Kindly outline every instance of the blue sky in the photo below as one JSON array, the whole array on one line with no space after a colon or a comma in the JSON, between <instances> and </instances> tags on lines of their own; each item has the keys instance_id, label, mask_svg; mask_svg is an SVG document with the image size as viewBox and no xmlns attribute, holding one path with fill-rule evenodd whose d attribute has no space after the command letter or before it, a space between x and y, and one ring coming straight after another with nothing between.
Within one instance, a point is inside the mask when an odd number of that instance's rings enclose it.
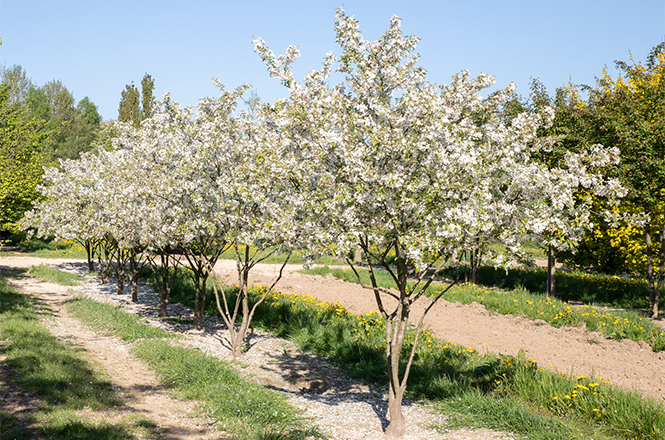
<instances>
[{"instance_id":1,"label":"blue sky","mask_svg":"<svg viewBox=\"0 0 665 440\"><path fill-rule=\"evenodd\" d=\"M196 104L200 97L218 95L211 78L218 77L229 89L244 83L251 83L263 100L272 100L287 94L277 81L269 77L260 59L253 51L252 37L262 37L276 54L282 54L289 44L298 46L301 56L294 70L298 79L319 66L325 53L330 50L338 52L334 39L333 18L342 0L284 1L142 0L0 0L0 63L8 67L19 63L38 86L52 79L60 79L78 101L87 95L96 105L105 120L116 119L121 90L133 81L137 86L145 73L150 73L155 80L158 99L166 91L184 105ZM396 1L346 0L343 5L348 14L355 16L366 39L377 39L387 27L392 14L401 17L403 33L419 37L420 66L426 68L431 82L447 83L453 74L465 68L475 75L482 71L494 75L499 87L515 81L521 94L527 94L530 77L539 78L551 92L571 79L574 83L592 84L605 65L612 67L614 60L627 60L631 52L636 60L644 60L649 50L665 38L665 0L557 0Z\"/></svg>"}]
</instances>

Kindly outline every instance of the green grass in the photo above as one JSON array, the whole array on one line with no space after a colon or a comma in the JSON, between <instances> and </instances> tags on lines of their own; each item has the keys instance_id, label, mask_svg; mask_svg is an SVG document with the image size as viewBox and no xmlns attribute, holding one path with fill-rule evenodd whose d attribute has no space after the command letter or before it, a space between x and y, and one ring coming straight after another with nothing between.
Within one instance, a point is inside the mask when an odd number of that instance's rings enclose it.
<instances>
[{"instance_id":1,"label":"green grass","mask_svg":"<svg viewBox=\"0 0 665 440\"><path fill-rule=\"evenodd\" d=\"M623 276L599 274L591 274L579 271L566 272L559 270L556 274L556 293L558 298L565 301L579 301L584 303L615 308L638 309L644 309L648 307L648 285L645 279L627 276ZM505 289L512 289L521 286L532 292L544 293L546 289L547 271L543 268L538 268L531 270L520 268L503 269L490 266L480 266L479 271L479 283L483 285L497 287ZM454 276L454 269L449 269L447 274L450 278ZM665 298L661 304L665 305Z\"/></svg>"},{"instance_id":2,"label":"green grass","mask_svg":"<svg viewBox=\"0 0 665 440\"><path fill-rule=\"evenodd\" d=\"M9 288L4 278L0 278L0 348L12 373L7 379L12 385L20 388L38 398L37 410L31 413L26 420L18 420L4 413L0 414L0 438L34 438L34 432L26 428L25 422L35 423L41 434L54 439L135 439L138 432L145 432L145 428L138 429L129 423L110 424L103 422L96 422L78 414L79 410L86 408L102 411L107 411L123 406L123 400L107 378L85 359L78 347L61 342L42 326L36 310L38 306L32 299ZM39 314L44 314L47 310L41 309ZM150 430L151 436L155 430Z\"/></svg>"},{"instance_id":3,"label":"green grass","mask_svg":"<svg viewBox=\"0 0 665 440\"><path fill-rule=\"evenodd\" d=\"M636 341L644 341L650 344L655 352L665 350L665 333L661 327L636 312L628 311L614 311L588 306L574 306L566 302L543 295L532 293L520 286L511 290L466 284L460 284L449 290L444 297L447 301L465 304L476 302L497 313L525 316L531 319L541 319L555 327L576 326L583 323L589 331L599 331L607 337L619 340L626 338ZM333 269L326 267L318 267L300 272L324 276L330 273L337 278L350 282L357 283L357 278L351 269ZM394 282L388 273L382 270L375 271L378 284L383 287L395 287ZM364 283L369 284L369 275L365 269L360 272ZM430 289L432 295L444 287L434 284ZM601 278L602 282L610 286L612 279ZM617 283L624 283L624 280L617 277Z\"/></svg>"},{"instance_id":4,"label":"green grass","mask_svg":"<svg viewBox=\"0 0 665 440\"><path fill-rule=\"evenodd\" d=\"M28 271L28 274L37 279L66 286L72 286L80 284L83 278L77 274L64 271L47 267L42 264L38 266L31 266Z\"/></svg>"},{"instance_id":5,"label":"green grass","mask_svg":"<svg viewBox=\"0 0 665 440\"><path fill-rule=\"evenodd\" d=\"M133 344L132 352L155 371L163 384L171 388L178 398L197 401L202 412L216 420L220 429L244 439L266 438L283 439L303 439L309 436L321 437L316 431L309 427L296 409L287 403L284 396L243 379L226 363L197 351L181 347L172 343L172 337L167 332L144 325L136 316L123 312L116 307L99 303L83 297L78 297L68 302L69 311L78 319L96 329L104 329Z\"/></svg>"},{"instance_id":6,"label":"green grass","mask_svg":"<svg viewBox=\"0 0 665 440\"><path fill-rule=\"evenodd\" d=\"M143 318L133 314L129 314L121 310L121 308L100 303L81 296L66 301L67 308L75 317L96 330L103 331L115 335L124 341L129 343L133 343L142 340L152 339L156 340L165 339L175 339L179 336L168 332L161 329L150 326L144 323Z\"/></svg>"},{"instance_id":7,"label":"green grass","mask_svg":"<svg viewBox=\"0 0 665 440\"><path fill-rule=\"evenodd\" d=\"M84 248L76 242L67 240L63 241L35 239L28 240L23 240L18 243L19 252L5 252L1 255L6 256L23 255L28 254L31 256L43 258L62 258L87 259L87 254Z\"/></svg>"}]
</instances>

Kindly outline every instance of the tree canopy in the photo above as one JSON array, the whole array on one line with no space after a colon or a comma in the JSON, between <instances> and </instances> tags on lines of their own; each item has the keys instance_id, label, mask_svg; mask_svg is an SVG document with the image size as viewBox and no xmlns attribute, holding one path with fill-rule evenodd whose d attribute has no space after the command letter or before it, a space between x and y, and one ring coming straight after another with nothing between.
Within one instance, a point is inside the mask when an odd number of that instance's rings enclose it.
<instances>
[{"instance_id":1,"label":"tree canopy","mask_svg":"<svg viewBox=\"0 0 665 440\"><path fill-rule=\"evenodd\" d=\"M25 110L11 97L11 84L0 84L0 231L8 231L17 232L17 221L23 217L23 213L32 208L32 201L39 197L36 188L41 181L43 172L42 167L43 163L40 148L46 137L46 133L40 132Z\"/></svg>"},{"instance_id":2,"label":"tree canopy","mask_svg":"<svg viewBox=\"0 0 665 440\"><path fill-rule=\"evenodd\" d=\"M657 316L660 287L662 285L665 241L665 222L663 218L663 190L665 186L665 42L653 48L645 62L632 60L614 62L620 73L613 79L606 67L594 87L579 87L572 84L560 90L560 113L565 119L567 141L579 144L601 143L619 149L622 160L608 172L618 178L627 190L626 201L615 210L615 214L627 220L617 228L609 228L597 222L597 231L582 242L579 255L568 255L568 261L594 260L605 269L626 270L645 274L649 282L650 300L653 316ZM598 210L609 209L599 200L596 205ZM654 266L661 266L656 277ZM599 262L595 256L602 256L606 259ZM583 92L589 93L586 100L582 98ZM638 238L637 231L641 231L642 238Z\"/></svg>"}]
</instances>

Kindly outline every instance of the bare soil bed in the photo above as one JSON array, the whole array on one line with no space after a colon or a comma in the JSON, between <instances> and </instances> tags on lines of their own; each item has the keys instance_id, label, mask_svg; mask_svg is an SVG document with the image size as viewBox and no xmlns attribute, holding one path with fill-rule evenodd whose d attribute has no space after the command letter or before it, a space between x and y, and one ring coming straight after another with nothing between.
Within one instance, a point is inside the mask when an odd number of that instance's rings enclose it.
<instances>
[{"instance_id":1,"label":"bare soil bed","mask_svg":"<svg viewBox=\"0 0 665 440\"><path fill-rule=\"evenodd\" d=\"M574 375L596 375L616 386L652 397L661 403L665 403L665 352L654 353L648 344L635 342L627 339L620 341L608 339L598 332L587 332L584 328L570 327L555 328L543 321L536 321L525 318L495 313L476 303L465 305L441 300L432 308L425 321L434 334L445 340L470 347L481 353L487 352L516 355L521 348L528 358L534 359L539 366ZM342 281L331 276L323 277L298 273L299 266L294 265L287 270L277 286L279 291L312 295L325 302L338 302L353 313L364 313L376 309L374 293L355 284ZM257 284L270 284L278 274L279 265L259 265L252 272L251 282ZM229 283L235 283L235 261L222 260L217 264L216 269ZM413 308L413 315L419 314L424 308L424 301Z\"/></svg>"},{"instance_id":2,"label":"bare soil bed","mask_svg":"<svg viewBox=\"0 0 665 440\"><path fill-rule=\"evenodd\" d=\"M607 339L602 334L586 332L583 328L554 328L543 322L490 312L478 304L465 305L440 301L428 315L427 324L438 337L480 351L515 355L521 349L541 366L564 373L597 375L617 386L650 396L661 403L665 402L665 354L652 352L648 345L626 340L619 342ZM301 352L286 341L258 332L252 338L252 348L242 360L242 371L248 378L288 394L291 403L304 409L331 439L383 438L382 429L386 427L384 398L377 391L344 378L339 372L312 356ZM116 383L131 394L137 410L147 414L163 428L164 437L177 439L218 438L208 421L191 417L191 404L170 400L145 368L137 365L118 341L110 341L82 327L63 313L59 305L71 293L61 286L25 280L17 286L49 303L56 312L51 329L57 334L85 347ZM277 287L280 291L312 295L325 302L338 302L354 313L375 310L373 294L357 285L341 281L329 276L325 278L298 273L300 266L290 265ZM425 406L409 403L405 410L408 426L406 439L487 439L510 438L503 433L481 430L461 430L440 434L426 427L440 418ZM199 332L155 321L156 325L167 326L169 330L182 332L187 342L221 358L230 358L217 323L212 320L206 323L207 331ZM114 290L112 285L100 289L99 298L122 304L128 310L149 317L156 316L156 295L142 294L139 304L132 304L127 297L108 294ZM0 270L41 264L64 267L84 266L80 260L58 260L27 257L0 257ZM259 265L253 271L251 282L258 284L271 284L280 269L275 265ZM222 260L215 270L230 283L235 283L235 261ZM171 313L186 315L188 311L172 306ZM423 308L421 303L413 312L418 313ZM127 367L117 368L124 362Z\"/></svg>"}]
</instances>

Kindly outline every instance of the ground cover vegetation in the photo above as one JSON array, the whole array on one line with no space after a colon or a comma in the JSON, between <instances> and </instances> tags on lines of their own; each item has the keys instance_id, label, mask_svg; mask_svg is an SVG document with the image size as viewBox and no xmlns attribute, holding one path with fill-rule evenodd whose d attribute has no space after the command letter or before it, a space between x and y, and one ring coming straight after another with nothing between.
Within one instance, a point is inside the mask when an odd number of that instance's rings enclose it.
<instances>
[{"instance_id":1,"label":"ground cover vegetation","mask_svg":"<svg viewBox=\"0 0 665 440\"><path fill-rule=\"evenodd\" d=\"M494 82L486 73L474 78L464 70L447 85L432 84L417 63L417 38L402 35L397 16L379 41L364 41L357 21L340 9L335 17L335 32L342 56L326 55L323 67L296 82L290 68L299 51L290 46L284 56L275 56L261 39L255 39L255 49L271 73L288 88L289 97L264 105L251 98L248 110L236 110L248 85L227 92L221 84L219 98L202 98L196 110L181 107L167 95L148 115L111 123L96 153L87 153L47 170L38 192L43 199L22 223L42 235L77 241L87 250L90 271L95 253L103 280L114 269L120 293L124 288L126 266L134 301L138 271L148 264L159 279L161 314L165 316L172 288L171 267L185 267L194 284L194 325L200 328L210 284L218 312L226 322L235 355L240 356L247 331L261 301L250 303L247 282L252 267L279 254L285 255L284 264L298 251L308 260L317 255L335 255L357 269L350 256L359 252L362 261L380 264L393 279L394 291L378 284L371 263L368 287L374 291L378 309L385 321L390 417L389 434L399 436L405 432L401 404L425 316L410 316L411 304L424 296L439 270L464 253L477 269L481 255L500 264L529 260L525 247L534 240L552 249L570 250L582 237L596 215L604 220L607 215L593 211L599 199L609 213L626 190L603 170L619 165L619 148L609 141L607 149L589 138L566 150L557 145L557 111L546 105L532 105L515 111L513 85L483 97L480 93ZM236 259L241 300L232 302L211 269L219 257L232 248ZM402 349L410 323L416 326L416 340L410 353ZM388 311L381 295L395 297L397 307ZM658 289L649 275L649 298L654 300ZM446 291L437 296L431 296L429 309ZM557 278L550 272L549 287ZM150 78L143 87L152 91ZM407 366L400 368L403 355Z\"/></svg>"},{"instance_id":2,"label":"ground cover vegetation","mask_svg":"<svg viewBox=\"0 0 665 440\"><path fill-rule=\"evenodd\" d=\"M69 286L79 285L83 279L80 275L73 273L50 268L41 264L38 266L31 266L28 271L28 274L35 278L48 282Z\"/></svg>"},{"instance_id":3,"label":"ground cover vegetation","mask_svg":"<svg viewBox=\"0 0 665 440\"><path fill-rule=\"evenodd\" d=\"M534 361L523 356L482 355L469 347L439 340L425 328L415 354L407 397L429 401L446 414L457 414L445 428L457 426L473 426L504 430L525 435L528 439L641 438L660 438L665 428L662 406L637 394L622 392L600 378L559 374L541 369ZM352 314L339 304L323 303L311 296L290 294L272 291L258 307L254 319L255 326L295 342L303 349L326 357L352 376L384 390L387 377L385 351L385 321L378 312ZM192 307L194 287L188 277L181 274L176 276L172 300ZM448 290L460 298L465 298L464 290L469 289L465 297L477 301L482 291L475 286L464 286ZM415 328L410 326L402 350L408 353L415 342ZM250 291L250 301L258 301L268 289L257 287ZM238 286L226 286L232 301L238 291ZM216 315L214 304L207 308L207 314ZM407 361L402 358L399 368L404 369Z\"/></svg>"}]
</instances>

